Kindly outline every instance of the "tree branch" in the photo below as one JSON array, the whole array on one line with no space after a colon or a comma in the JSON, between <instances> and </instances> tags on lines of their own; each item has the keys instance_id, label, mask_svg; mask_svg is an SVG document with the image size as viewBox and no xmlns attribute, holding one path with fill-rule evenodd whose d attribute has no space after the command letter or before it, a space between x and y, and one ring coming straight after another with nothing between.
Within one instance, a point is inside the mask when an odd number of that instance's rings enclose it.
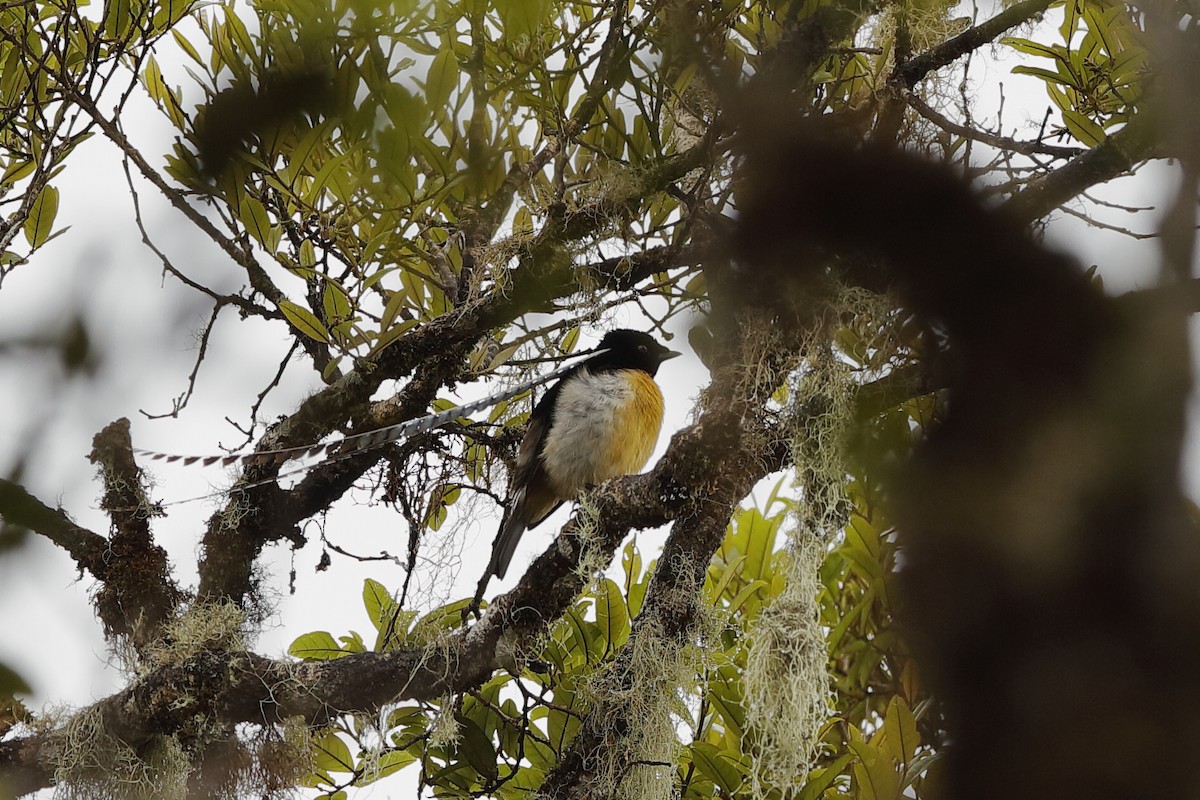
<instances>
[{"instance_id":1,"label":"tree branch","mask_svg":"<svg viewBox=\"0 0 1200 800\"><path fill-rule=\"evenodd\" d=\"M133 645L140 648L154 639L161 624L172 617L183 594L173 582L165 551L155 543L148 520L159 513L145 496L140 469L136 465L132 452L128 419L122 418L111 424L94 437L90 460L102 467L105 492L100 504L113 522L113 531L104 556L103 569L93 572L102 584L94 599L97 612L109 634L130 635Z\"/></svg>"},{"instance_id":2,"label":"tree branch","mask_svg":"<svg viewBox=\"0 0 1200 800\"><path fill-rule=\"evenodd\" d=\"M473 251L492 239L512 203L513 197L541 170L588 124L611 84L611 78L616 66L628 61L629 51L622 36L628 11L626 3L614 1L607 34L596 56L597 62L592 81L574 113L544 146L526 162L512 164L501 185L487 204L464 220L464 227L468 235L468 248ZM477 102L476 108L483 106Z\"/></svg>"},{"instance_id":3,"label":"tree branch","mask_svg":"<svg viewBox=\"0 0 1200 800\"><path fill-rule=\"evenodd\" d=\"M1052 4L1054 0L1023 0L990 19L961 33L905 62L896 72L910 89L930 72L950 64L966 54L991 43L1003 33L1042 14Z\"/></svg>"},{"instance_id":4,"label":"tree branch","mask_svg":"<svg viewBox=\"0 0 1200 800\"><path fill-rule=\"evenodd\" d=\"M905 98L906 102L920 114L943 130L973 140L988 144L998 149L1028 155L1048 155L1057 158L1074 158L1088 151L1081 148L1049 145L1039 141L1022 141L957 124L934 109L910 91Z\"/></svg>"},{"instance_id":5,"label":"tree branch","mask_svg":"<svg viewBox=\"0 0 1200 800\"><path fill-rule=\"evenodd\" d=\"M253 289L276 305L285 298L282 292L276 287L250 253L238 248L230 238L221 234L210 220L190 205L179 192L169 185L158 172L154 170L118 127L104 115L90 97L69 90L73 99L95 122L102 131L138 169L139 173L158 189L174 207L207 236L236 263L245 270Z\"/></svg>"},{"instance_id":6,"label":"tree branch","mask_svg":"<svg viewBox=\"0 0 1200 800\"><path fill-rule=\"evenodd\" d=\"M317 442L351 420L362 423L372 394L384 380L404 378L419 370L422 377L406 386L397 405L396 422L424 413L440 388L458 380L463 375L466 356L484 334L577 289L581 280L565 245L593 234L613 218L682 177L711 156L711 144L703 143L634 172L629 183L586 206L552 215L516 266L504 273L509 286L502 286L415 329L359 363L356 368L304 401L294 413L259 440L259 449L277 449ZM265 543L283 538L298 540L299 533L293 529L296 509L311 507L307 502L291 502L278 486L261 486L236 492L229 503L209 519L203 541L200 596L211 599L223 597L238 601L253 589L252 566ZM325 477L332 478L321 491L342 493L379 458L378 454L339 463L308 484L314 486ZM601 263L601 268L614 267L605 282L626 288L655 265L666 261L666 252L647 258L641 269L623 271L618 264ZM278 473L279 464L246 466L240 483L256 485ZM130 157L141 169L145 162L132 153ZM190 214L205 219L184 203Z\"/></svg>"},{"instance_id":7,"label":"tree branch","mask_svg":"<svg viewBox=\"0 0 1200 800\"><path fill-rule=\"evenodd\" d=\"M180 662L160 667L125 689L78 713L98 715L105 732L136 750L158 735L204 735L198 728L215 722L225 728L238 724L275 725L297 715L313 726L322 726L341 713L374 712L387 703L402 698L428 700L478 684L484 661L464 658L471 650L462 646L461 637L457 647L421 649L411 648L386 654L357 654L330 661L299 662L269 659L250 652L202 652ZM6 790L17 796L52 785L47 766L57 745L55 731L10 740L0 744L0 777Z\"/></svg>"},{"instance_id":8,"label":"tree branch","mask_svg":"<svg viewBox=\"0 0 1200 800\"><path fill-rule=\"evenodd\" d=\"M167 200L245 271L251 288L277 308L287 299L285 294L277 287L249 250L237 247L232 239L221 234L208 218L191 206L179 192L169 185L161 175L151 167L114 122L105 117L93 99L65 85L66 92L93 120L101 130L137 168L139 172L165 196ZM306 336L294 334L319 370L329 362L329 353L320 343ZM282 312L272 314L260 309L262 315L282 319Z\"/></svg>"},{"instance_id":9,"label":"tree branch","mask_svg":"<svg viewBox=\"0 0 1200 800\"><path fill-rule=\"evenodd\" d=\"M104 556L108 548L108 542L104 537L78 525L61 509L54 509L45 505L19 484L0 478L0 518L5 524L24 528L44 536L69 554L81 570L85 569L96 576L104 572Z\"/></svg>"},{"instance_id":10,"label":"tree branch","mask_svg":"<svg viewBox=\"0 0 1200 800\"><path fill-rule=\"evenodd\" d=\"M1140 162L1165 155L1159 149L1158 131L1150 113L1144 112L1136 115L1121 129L1110 135L1097 146L1077 156L1062 166L1032 181L1021 191L1012 196L1002 207L1020 222L1028 223L1047 215L1069 200L1095 185L1112 179L1128 171Z\"/></svg>"}]
</instances>

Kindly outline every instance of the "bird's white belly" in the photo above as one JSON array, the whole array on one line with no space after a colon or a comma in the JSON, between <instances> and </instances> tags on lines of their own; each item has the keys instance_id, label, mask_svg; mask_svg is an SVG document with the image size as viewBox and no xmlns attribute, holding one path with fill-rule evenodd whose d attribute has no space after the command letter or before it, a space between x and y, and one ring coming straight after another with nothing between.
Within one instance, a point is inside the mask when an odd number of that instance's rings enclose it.
<instances>
[{"instance_id":1,"label":"bird's white belly","mask_svg":"<svg viewBox=\"0 0 1200 800\"><path fill-rule=\"evenodd\" d=\"M551 426L543 451L543 461L546 473L560 498L573 498L585 487L600 483L626 470L615 470L610 455L613 451L614 438L632 433L623 429L622 411L633 401L633 389L622 371L593 374L585 370L563 385L555 406ZM641 469L639 464L632 469Z\"/></svg>"}]
</instances>

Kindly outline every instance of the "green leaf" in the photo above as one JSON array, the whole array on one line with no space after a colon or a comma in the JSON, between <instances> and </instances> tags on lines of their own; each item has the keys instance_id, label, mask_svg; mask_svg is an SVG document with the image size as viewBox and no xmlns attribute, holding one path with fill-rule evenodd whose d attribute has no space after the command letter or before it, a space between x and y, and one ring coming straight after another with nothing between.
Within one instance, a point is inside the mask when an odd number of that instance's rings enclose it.
<instances>
[{"instance_id":1,"label":"green leaf","mask_svg":"<svg viewBox=\"0 0 1200 800\"><path fill-rule=\"evenodd\" d=\"M331 322L344 320L351 316L353 309L352 303L344 290L334 280L327 280L323 294L323 308L327 320Z\"/></svg>"},{"instance_id":2,"label":"green leaf","mask_svg":"<svg viewBox=\"0 0 1200 800\"><path fill-rule=\"evenodd\" d=\"M1089 30L1101 43L1105 52L1110 55L1115 55L1122 49L1117 45L1109 28L1109 19L1104 12L1089 3L1084 5L1083 12Z\"/></svg>"},{"instance_id":3,"label":"green leaf","mask_svg":"<svg viewBox=\"0 0 1200 800\"><path fill-rule=\"evenodd\" d=\"M194 46L175 28L171 32L176 43L184 52L198 64L203 67L204 63Z\"/></svg>"},{"instance_id":4,"label":"green leaf","mask_svg":"<svg viewBox=\"0 0 1200 800\"><path fill-rule=\"evenodd\" d=\"M322 370L322 380L327 381L331 381L337 373L339 365L341 361L341 356L339 355L330 359L329 361Z\"/></svg>"},{"instance_id":5,"label":"green leaf","mask_svg":"<svg viewBox=\"0 0 1200 800\"><path fill-rule=\"evenodd\" d=\"M372 623L376 630L379 631L389 624L395 604L391 595L383 585L377 581L367 578L364 582L362 593L365 608Z\"/></svg>"},{"instance_id":6,"label":"green leaf","mask_svg":"<svg viewBox=\"0 0 1200 800\"><path fill-rule=\"evenodd\" d=\"M1078 81L1075 79L1057 72L1053 72L1042 68L1023 65L1017 65L1011 70L1013 74L1024 74L1039 78L1047 82L1052 85L1056 83L1078 89L1079 88Z\"/></svg>"},{"instance_id":7,"label":"green leaf","mask_svg":"<svg viewBox=\"0 0 1200 800\"><path fill-rule=\"evenodd\" d=\"M579 607L573 607L566 610L563 618L568 624L573 635L572 639L571 650L582 655L587 663L591 663L591 653L596 651L593 646L595 635L595 627L585 619Z\"/></svg>"},{"instance_id":8,"label":"green leaf","mask_svg":"<svg viewBox=\"0 0 1200 800\"><path fill-rule=\"evenodd\" d=\"M428 727L428 718L424 709L416 706L404 706L392 710L388 715L386 720L385 729L390 732L394 729L425 731Z\"/></svg>"},{"instance_id":9,"label":"green leaf","mask_svg":"<svg viewBox=\"0 0 1200 800\"><path fill-rule=\"evenodd\" d=\"M367 760L363 765L364 769L363 776L355 785L361 786L366 785L392 774L417 761L418 756L403 750L389 750L381 753L378 757Z\"/></svg>"},{"instance_id":10,"label":"green leaf","mask_svg":"<svg viewBox=\"0 0 1200 800\"><path fill-rule=\"evenodd\" d=\"M355 768L355 762L346 743L334 732L330 732L314 742L314 769L318 771L333 772L352 772Z\"/></svg>"},{"instance_id":11,"label":"green leaf","mask_svg":"<svg viewBox=\"0 0 1200 800\"><path fill-rule=\"evenodd\" d=\"M472 598L465 598L447 604L431 611L413 624L411 631L411 637L419 641L424 641L440 632L455 630L462 624L462 612L472 604Z\"/></svg>"},{"instance_id":12,"label":"green leaf","mask_svg":"<svg viewBox=\"0 0 1200 800\"><path fill-rule=\"evenodd\" d=\"M278 242L279 236L271 222L265 207L259 200L249 195L242 198L239 210L239 218L245 226L248 233L266 249L273 252Z\"/></svg>"},{"instance_id":13,"label":"green leaf","mask_svg":"<svg viewBox=\"0 0 1200 800\"><path fill-rule=\"evenodd\" d=\"M846 529L844 549L861 551L873 562L878 562L880 554L880 532L877 526L873 524L864 516L856 514L851 517L851 523Z\"/></svg>"},{"instance_id":14,"label":"green leaf","mask_svg":"<svg viewBox=\"0 0 1200 800\"><path fill-rule=\"evenodd\" d=\"M238 44L240 55L249 56L255 52L255 48L245 24L232 7L225 7L225 32Z\"/></svg>"},{"instance_id":15,"label":"green leaf","mask_svg":"<svg viewBox=\"0 0 1200 800\"><path fill-rule=\"evenodd\" d=\"M1089 147L1095 147L1105 140L1106 134L1103 128L1085 115L1071 109L1062 109L1064 123L1072 136L1077 140Z\"/></svg>"},{"instance_id":16,"label":"green leaf","mask_svg":"<svg viewBox=\"0 0 1200 800\"><path fill-rule=\"evenodd\" d=\"M735 514L734 521L738 551L747 556L743 577L750 580L768 578L771 574L771 557L774 547L778 522L764 517L757 509L752 508Z\"/></svg>"},{"instance_id":17,"label":"green leaf","mask_svg":"<svg viewBox=\"0 0 1200 800\"><path fill-rule=\"evenodd\" d=\"M308 310L294 303L285 300L280 303L280 310L289 323L301 333L319 342L328 343L330 339L328 331L318 318Z\"/></svg>"},{"instance_id":18,"label":"green leaf","mask_svg":"<svg viewBox=\"0 0 1200 800\"><path fill-rule=\"evenodd\" d=\"M325 631L316 631L303 634L295 639L287 650L290 655L307 660L331 660L342 657L345 653L331 634Z\"/></svg>"},{"instance_id":19,"label":"green leaf","mask_svg":"<svg viewBox=\"0 0 1200 800\"><path fill-rule=\"evenodd\" d=\"M31 174L35 171L36 165L32 160L22 159L13 159L8 165L0 178L0 184L7 185L15 183Z\"/></svg>"},{"instance_id":20,"label":"green leaf","mask_svg":"<svg viewBox=\"0 0 1200 800\"><path fill-rule=\"evenodd\" d=\"M457 715L456 719L459 723L461 737L459 747L459 751L474 770L486 778L494 780L498 774L496 752L492 741L476 722L462 715Z\"/></svg>"},{"instance_id":21,"label":"green leaf","mask_svg":"<svg viewBox=\"0 0 1200 800\"><path fill-rule=\"evenodd\" d=\"M648 588L655 561L651 561L646 570L640 572L640 577L638 577L629 584L626 596L627 606L631 617L635 617L640 613ZM640 567L640 555L637 561Z\"/></svg>"},{"instance_id":22,"label":"green leaf","mask_svg":"<svg viewBox=\"0 0 1200 800\"><path fill-rule=\"evenodd\" d=\"M807 776L807 780L797 800L818 800L843 772L845 768L855 757L851 754L847 754L840 757L827 767L812 770Z\"/></svg>"},{"instance_id":23,"label":"green leaf","mask_svg":"<svg viewBox=\"0 0 1200 800\"><path fill-rule=\"evenodd\" d=\"M527 206L521 206L514 214L512 225L513 232L517 234L528 233L532 233L534 228L533 223L532 214Z\"/></svg>"},{"instance_id":24,"label":"green leaf","mask_svg":"<svg viewBox=\"0 0 1200 800\"><path fill-rule=\"evenodd\" d=\"M542 19L546 16L550 4L548 0L508 0L498 5L505 39L515 42L531 36L538 28Z\"/></svg>"},{"instance_id":25,"label":"green leaf","mask_svg":"<svg viewBox=\"0 0 1200 800\"><path fill-rule=\"evenodd\" d=\"M402 291L395 291L390 293L381 318L380 327L381 333L389 331L395 324L399 313L404 307L407 301L408 297L407 293Z\"/></svg>"},{"instance_id":26,"label":"green leaf","mask_svg":"<svg viewBox=\"0 0 1200 800\"><path fill-rule=\"evenodd\" d=\"M848 744L850 749L858 758L858 762L853 765L853 772L859 791L857 797L861 800L898 800L900 791L900 776L879 749L866 742L862 741L860 737L853 736Z\"/></svg>"},{"instance_id":27,"label":"green leaf","mask_svg":"<svg viewBox=\"0 0 1200 800\"><path fill-rule=\"evenodd\" d=\"M346 201L343 195L348 194L344 179L346 167L346 163L351 157L353 151L348 151L325 161L313 176L310 184L301 195L301 202L306 205L316 206L327 185L333 183L332 190L339 200Z\"/></svg>"},{"instance_id":28,"label":"green leaf","mask_svg":"<svg viewBox=\"0 0 1200 800\"><path fill-rule=\"evenodd\" d=\"M596 597L597 624L605 633L606 646L610 651L624 644L630 635L631 626L625 599L619 586L610 579L604 578Z\"/></svg>"},{"instance_id":29,"label":"green leaf","mask_svg":"<svg viewBox=\"0 0 1200 800\"><path fill-rule=\"evenodd\" d=\"M1148 66L1149 56L1147 52L1140 48L1131 48L1119 53L1114 59L1110 69L1113 83L1119 86L1133 82L1139 77L1139 73Z\"/></svg>"},{"instance_id":30,"label":"green leaf","mask_svg":"<svg viewBox=\"0 0 1200 800\"><path fill-rule=\"evenodd\" d=\"M105 0L102 21L104 35L108 38L115 39L123 39L137 15L133 12L131 0Z\"/></svg>"},{"instance_id":31,"label":"green leaf","mask_svg":"<svg viewBox=\"0 0 1200 800\"><path fill-rule=\"evenodd\" d=\"M38 195L32 205L24 226L24 234L31 247L37 248L44 244L50 237L53 225L59 206L59 191L55 188L46 184Z\"/></svg>"},{"instance_id":32,"label":"green leaf","mask_svg":"<svg viewBox=\"0 0 1200 800\"><path fill-rule=\"evenodd\" d=\"M1061 36L1064 41L1071 41L1077 28L1082 6L1087 0L1068 0L1065 5L1064 10L1064 18L1059 30Z\"/></svg>"},{"instance_id":33,"label":"green leaf","mask_svg":"<svg viewBox=\"0 0 1200 800\"><path fill-rule=\"evenodd\" d=\"M143 77L147 91L152 99L161 105L163 101L162 94L162 90L165 86L165 82L161 70L155 58L151 56L145 60L145 68L143 73Z\"/></svg>"},{"instance_id":34,"label":"green leaf","mask_svg":"<svg viewBox=\"0 0 1200 800\"><path fill-rule=\"evenodd\" d=\"M1060 88L1052 82L1046 82L1045 85L1047 92L1057 108L1061 110L1071 108L1072 104L1070 97L1067 92Z\"/></svg>"},{"instance_id":35,"label":"green leaf","mask_svg":"<svg viewBox=\"0 0 1200 800\"><path fill-rule=\"evenodd\" d=\"M622 568L625 579L624 586L627 596L643 574L642 567L642 559L633 539L622 550ZM631 614L637 614L631 608Z\"/></svg>"},{"instance_id":36,"label":"green leaf","mask_svg":"<svg viewBox=\"0 0 1200 800\"><path fill-rule=\"evenodd\" d=\"M580 335L581 329L578 327L573 327L567 333L560 344L560 349L566 353L572 353L576 349Z\"/></svg>"},{"instance_id":37,"label":"green leaf","mask_svg":"<svg viewBox=\"0 0 1200 800\"><path fill-rule=\"evenodd\" d=\"M754 579L748 583L734 596L729 600L729 609L734 615L744 614L750 616L756 615L765 600L770 585L760 579Z\"/></svg>"},{"instance_id":38,"label":"green leaf","mask_svg":"<svg viewBox=\"0 0 1200 800\"><path fill-rule=\"evenodd\" d=\"M407 319L386 328L381 328L380 334L376 340L371 352L376 352L381 350L393 341L399 338L406 332L419 324L417 319Z\"/></svg>"},{"instance_id":39,"label":"green leaf","mask_svg":"<svg viewBox=\"0 0 1200 800\"><path fill-rule=\"evenodd\" d=\"M426 101L430 107L436 109L445 106L453 91L457 86L459 75L458 63L451 47L446 47L437 54L430 66L425 83Z\"/></svg>"},{"instance_id":40,"label":"green leaf","mask_svg":"<svg viewBox=\"0 0 1200 800\"><path fill-rule=\"evenodd\" d=\"M498 368L507 362L516 353L519 348L520 344L513 344L501 348L494 354L484 370L484 372L490 372Z\"/></svg>"},{"instance_id":41,"label":"green leaf","mask_svg":"<svg viewBox=\"0 0 1200 800\"><path fill-rule=\"evenodd\" d=\"M546 716L546 737L552 747L561 751L574 737L582 725L579 712L584 710L585 706L577 697L576 693L561 685L553 694L553 701L557 707L549 710Z\"/></svg>"},{"instance_id":42,"label":"green leaf","mask_svg":"<svg viewBox=\"0 0 1200 800\"><path fill-rule=\"evenodd\" d=\"M711 675L709 681L709 697L725 726L732 731L737 738L741 738L745 730L745 706L740 674L735 667L729 664L723 664Z\"/></svg>"},{"instance_id":43,"label":"green leaf","mask_svg":"<svg viewBox=\"0 0 1200 800\"><path fill-rule=\"evenodd\" d=\"M915 717L905 701L897 695L892 697L887 709L884 722L885 742L888 751L895 760L902 763L907 763L913 760L920 739L916 723Z\"/></svg>"},{"instance_id":44,"label":"green leaf","mask_svg":"<svg viewBox=\"0 0 1200 800\"><path fill-rule=\"evenodd\" d=\"M289 166L294 170L293 174L299 174L302 170L312 174L314 170L309 162L314 153L318 152L319 146L328 139L332 123L328 121L324 121L310 128L290 150L288 154Z\"/></svg>"},{"instance_id":45,"label":"green leaf","mask_svg":"<svg viewBox=\"0 0 1200 800\"><path fill-rule=\"evenodd\" d=\"M745 779L745 767L740 761L737 755L733 755L710 743L702 741L695 741L690 746L692 761L700 772L721 789L724 796L728 796L740 789Z\"/></svg>"},{"instance_id":46,"label":"green leaf","mask_svg":"<svg viewBox=\"0 0 1200 800\"><path fill-rule=\"evenodd\" d=\"M1065 64L1069 63L1067 55L1055 47L1045 45L1026 39L1014 37L1004 37L1001 42L1027 54L1054 59Z\"/></svg>"},{"instance_id":47,"label":"green leaf","mask_svg":"<svg viewBox=\"0 0 1200 800\"><path fill-rule=\"evenodd\" d=\"M341 643L341 649L346 653L362 653L367 652L367 648L361 635L355 631L351 631L349 634L338 637L338 639Z\"/></svg>"},{"instance_id":48,"label":"green leaf","mask_svg":"<svg viewBox=\"0 0 1200 800\"><path fill-rule=\"evenodd\" d=\"M726 596L730 584L739 574L741 568L748 556L740 555L725 564L715 560L710 567L704 595L707 600L715 605Z\"/></svg>"},{"instance_id":49,"label":"green leaf","mask_svg":"<svg viewBox=\"0 0 1200 800\"><path fill-rule=\"evenodd\" d=\"M316 257L315 248L311 240L305 239L301 244L298 253L298 261L302 267L312 267L316 265Z\"/></svg>"}]
</instances>

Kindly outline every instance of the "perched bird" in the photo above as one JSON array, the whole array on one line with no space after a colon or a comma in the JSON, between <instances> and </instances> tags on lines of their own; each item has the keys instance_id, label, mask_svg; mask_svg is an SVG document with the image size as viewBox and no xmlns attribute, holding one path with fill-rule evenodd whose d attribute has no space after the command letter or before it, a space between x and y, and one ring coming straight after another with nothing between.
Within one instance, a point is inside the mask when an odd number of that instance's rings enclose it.
<instances>
[{"instance_id":1,"label":"perched bird","mask_svg":"<svg viewBox=\"0 0 1200 800\"><path fill-rule=\"evenodd\" d=\"M484 583L491 574L503 579L523 531L539 524L566 500L574 499L584 489L616 476L640 472L654 449L662 423L664 397L653 379L661 363L679 355L643 332L621 329L607 333L590 357L566 373L538 402L530 417L527 431L519 448L508 508L494 543L491 561Z\"/></svg>"}]
</instances>

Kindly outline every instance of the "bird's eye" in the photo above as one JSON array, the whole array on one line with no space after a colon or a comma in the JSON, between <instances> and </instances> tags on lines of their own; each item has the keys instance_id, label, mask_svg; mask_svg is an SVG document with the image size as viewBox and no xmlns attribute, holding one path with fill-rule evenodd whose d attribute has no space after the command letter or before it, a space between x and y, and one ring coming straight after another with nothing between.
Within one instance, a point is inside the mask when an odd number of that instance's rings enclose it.
<instances>
[{"instance_id":1,"label":"bird's eye","mask_svg":"<svg viewBox=\"0 0 1200 800\"><path fill-rule=\"evenodd\" d=\"M639 351L643 352L647 352L647 346L643 344L638 346Z\"/></svg>"}]
</instances>

